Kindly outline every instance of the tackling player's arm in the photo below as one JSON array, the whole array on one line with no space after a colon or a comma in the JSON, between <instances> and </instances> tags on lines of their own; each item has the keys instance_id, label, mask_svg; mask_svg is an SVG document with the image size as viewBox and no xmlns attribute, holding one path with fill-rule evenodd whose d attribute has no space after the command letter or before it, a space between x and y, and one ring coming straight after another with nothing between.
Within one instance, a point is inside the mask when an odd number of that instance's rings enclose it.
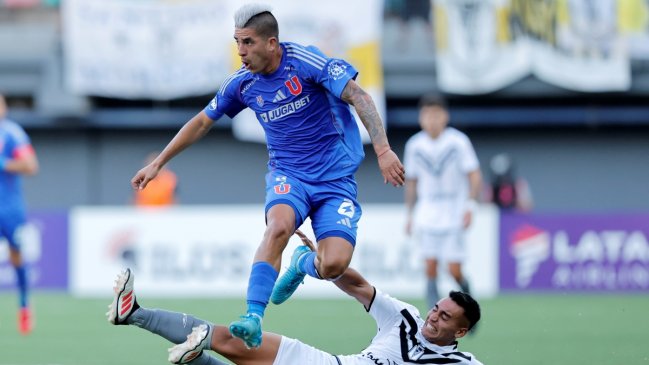
<instances>
[{"instance_id":1,"label":"tackling player's arm","mask_svg":"<svg viewBox=\"0 0 649 365\"><path fill-rule=\"evenodd\" d=\"M133 189L144 189L150 180L155 178L162 167L170 160L179 153L204 136L215 122L202 110L186 123L158 156L148 165L143 168L132 178L131 182Z\"/></svg>"},{"instance_id":2,"label":"tackling player's arm","mask_svg":"<svg viewBox=\"0 0 649 365\"><path fill-rule=\"evenodd\" d=\"M375 288L363 277L355 270L349 267L340 278L334 282L340 289L357 300L368 310L371 303L375 295Z\"/></svg>"},{"instance_id":3,"label":"tackling player's arm","mask_svg":"<svg viewBox=\"0 0 649 365\"><path fill-rule=\"evenodd\" d=\"M354 107L362 122L368 132L378 159L379 166L385 183L390 183L395 186L401 186L404 182L404 168L396 154L391 149L382 122L372 98L353 80L349 80L342 92L341 99Z\"/></svg>"}]
</instances>

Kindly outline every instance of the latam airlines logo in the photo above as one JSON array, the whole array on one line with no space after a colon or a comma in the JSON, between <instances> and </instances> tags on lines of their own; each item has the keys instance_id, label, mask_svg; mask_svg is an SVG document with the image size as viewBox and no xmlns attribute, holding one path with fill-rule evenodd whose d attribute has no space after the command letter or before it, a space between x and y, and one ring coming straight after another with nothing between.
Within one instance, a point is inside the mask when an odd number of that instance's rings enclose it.
<instances>
[{"instance_id":1,"label":"latam airlines logo","mask_svg":"<svg viewBox=\"0 0 649 365\"><path fill-rule=\"evenodd\" d=\"M275 121L281 119L294 113L307 106L310 101L309 95L308 95L289 103L283 105L279 107L268 112L259 114L264 123Z\"/></svg>"},{"instance_id":2,"label":"latam airlines logo","mask_svg":"<svg viewBox=\"0 0 649 365\"><path fill-rule=\"evenodd\" d=\"M516 261L516 283L518 287L527 287L530 283L540 264L548 259L550 255L551 241L549 233L533 226L529 225L524 225L515 231L511 243L510 252Z\"/></svg>"},{"instance_id":3,"label":"latam airlines logo","mask_svg":"<svg viewBox=\"0 0 649 365\"><path fill-rule=\"evenodd\" d=\"M601 221L596 219L590 221L586 218L579 217L565 220L558 226L552 222L545 223L554 228L542 230L528 224L521 225L514 232L509 246L510 253L515 260L515 284L517 288L547 289L604 290L649 290L649 233L643 225L625 217L607 217L607 224L612 225L604 229L599 228Z\"/></svg>"}]
</instances>

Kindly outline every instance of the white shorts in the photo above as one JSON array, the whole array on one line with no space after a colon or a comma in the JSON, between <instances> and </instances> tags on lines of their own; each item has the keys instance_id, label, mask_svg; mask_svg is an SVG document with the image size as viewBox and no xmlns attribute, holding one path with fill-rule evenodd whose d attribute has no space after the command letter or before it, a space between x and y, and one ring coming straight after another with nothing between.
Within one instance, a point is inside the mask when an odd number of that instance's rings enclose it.
<instances>
[{"instance_id":1,"label":"white shorts","mask_svg":"<svg viewBox=\"0 0 649 365\"><path fill-rule=\"evenodd\" d=\"M466 256L466 249L464 239L464 234L463 230L442 231L433 231L421 230L417 232L417 238L420 245L421 252L426 259L437 259L441 261L452 262L462 262Z\"/></svg>"},{"instance_id":2,"label":"white shorts","mask_svg":"<svg viewBox=\"0 0 649 365\"><path fill-rule=\"evenodd\" d=\"M305 344L298 340L282 336L280 346L275 360L273 365L338 365L340 364L337 358L333 355L306 344Z\"/></svg>"}]
</instances>

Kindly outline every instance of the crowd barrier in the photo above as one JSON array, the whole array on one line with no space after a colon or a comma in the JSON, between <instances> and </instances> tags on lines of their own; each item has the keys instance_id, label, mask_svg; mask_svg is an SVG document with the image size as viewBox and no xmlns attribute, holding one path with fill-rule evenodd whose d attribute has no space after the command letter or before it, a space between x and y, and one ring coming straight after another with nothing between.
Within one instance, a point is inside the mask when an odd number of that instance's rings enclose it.
<instances>
[{"instance_id":1,"label":"crowd barrier","mask_svg":"<svg viewBox=\"0 0 649 365\"><path fill-rule=\"evenodd\" d=\"M209 296L244 297L253 256L265 229L262 205L216 205L212 206L181 206L162 209L146 209L131 207L76 207L68 211L32 212L24 234L24 257L30 268L30 279L35 289L66 290L77 296L86 297L108 296L116 273L124 267L131 267L138 276L138 291L151 296ZM649 214L503 214L491 205L482 205L477 209L473 225L467 232L468 257L464 268L476 296L483 298L511 292L641 292L649 289ZM405 210L401 204L364 204L352 266L359 270L376 286L396 296L419 297L423 295L425 284L423 261L417 246L404 232ZM331 283L308 278L295 295L299 297L321 297L344 296ZM0 291L13 288L15 278L9 262L7 244L0 244ZM301 242L294 236L283 256L284 265L288 264L293 248ZM447 274L441 273L442 291L456 287ZM308 221L300 228L313 238Z\"/></svg>"}]
</instances>

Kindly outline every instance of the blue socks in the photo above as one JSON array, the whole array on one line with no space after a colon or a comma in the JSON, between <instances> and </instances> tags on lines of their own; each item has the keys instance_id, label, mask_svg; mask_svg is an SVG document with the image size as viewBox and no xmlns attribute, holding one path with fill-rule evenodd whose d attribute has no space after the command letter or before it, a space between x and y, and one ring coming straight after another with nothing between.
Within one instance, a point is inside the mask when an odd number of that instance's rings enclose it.
<instances>
[{"instance_id":1,"label":"blue socks","mask_svg":"<svg viewBox=\"0 0 649 365\"><path fill-rule=\"evenodd\" d=\"M15 268L16 275L17 279L17 283L19 295L20 307L25 309L28 305L28 299L27 301L28 293L28 287L26 269L24 263L20 266Z\"/></svg>"},{"instance_id":2,"label":"blue socks","mask_svg":"<svg viewBox=\"0 0 649 365\"><path fill-rule=\"evenodd\" d=\"M247 295L247 301L248 309L246 313L259 315L262 319L278 275L278 272L267 262L260 261L253 264L249 280Z\"/></svg>"},{"instance_id":3,"label":"blue socks","mask_svg":"<svg viewBox=\"0 0 649 365\"><path fill-rule=\"evenodd\" d=\"M322 279L316 269L315 264L315 259L318 253L314 252L309 252L311 253L304 254L299 260L297 265L301 272L305 273L310 276L320 280Z\"/></svg>"}]
</instances>

